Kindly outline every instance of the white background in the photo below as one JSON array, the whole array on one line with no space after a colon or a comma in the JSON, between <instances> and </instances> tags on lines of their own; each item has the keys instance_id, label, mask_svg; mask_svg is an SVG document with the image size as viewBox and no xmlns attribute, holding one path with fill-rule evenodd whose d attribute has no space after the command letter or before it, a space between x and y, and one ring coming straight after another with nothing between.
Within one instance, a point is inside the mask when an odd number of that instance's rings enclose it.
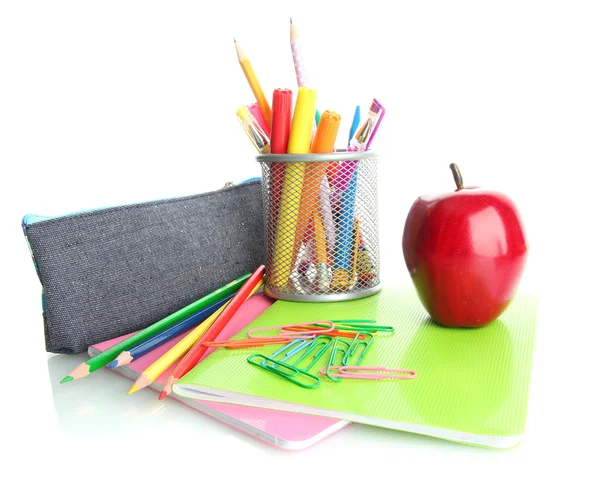
<instances>
[{"instance_id":1,"label":"white background","mask_svg":"<svg viewBox=\"0 0 600 478\"><path fill-rule=\"evenodd\" d=\"M597 165L600 158L600 12L597 2L569 1L411 1L320 1L172 2L102 1L0 2L0 121L2 280L1 294L3 391L1 401L4 470L18 466L45 476L143 473L147 469L169 473L281 476L351 475L456 476L525 476L553 470L583 477L597 473L598 393L599 310ZM151 390L128 396L129 381L104 370L58 390L56 385L83 357L52 357L44 351L39 285L19 223L25 213L55 215L91 208L204 192L260 174L252 146L236 122L235 109L254 100L238 64L232 38L236 37L246 51L268 97L277 86L297 89L289 44L289 16L300 30L310 82L319 91L318 107L342 113L341 148L357 103L365 110L374 96L389 110L372 146L380 152L381 247L384 284L409 281L401 255L401 231L410 205L420 194L453 190L450 162L458 162L466 183L501 190L513 198L522 213L530 244L530 256L521 289L542 295L526 437L519 447L507 451L487 450L394 431L354 425L305 452L282 452L169 400L159 403Z\"/></svg>"}]
</instances>

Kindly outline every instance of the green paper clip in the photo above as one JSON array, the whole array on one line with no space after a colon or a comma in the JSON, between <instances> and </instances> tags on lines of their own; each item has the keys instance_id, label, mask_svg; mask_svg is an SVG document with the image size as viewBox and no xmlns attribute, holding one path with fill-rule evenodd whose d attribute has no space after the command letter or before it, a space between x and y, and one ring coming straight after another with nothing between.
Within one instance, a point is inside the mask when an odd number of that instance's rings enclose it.
<instances>
[{"instance_id":1,"label":"green paper clip","mask_svg":"<svg viewBox=\"0 0 600 478\"><path fill-rule=\"evenodd\" d=\"M342 360L342 365L344 361L347 354L348 355L350 351L350 343L345 340L338 337L334 340L333 347L326 369L326 376L331 380L335 382L341 381L341 378L333 377L330 373L330 369L334 364L335 358L338 352L344 353ZM344 343L348 348L345 352L343 348L338 347L338 342Z\"/></svg>"},{"instance_id":2,"label":"green paper clip","mask_svg":"<svg viewBox=\"0 0 600 478\"><path fill-rule=\"evenodd\" d=\"M377 325L349 325L345 326L340 326L335 329L342 330L358 331L360 330L374 332L381 332L388 333L386 332L393 333L395 329L391 326Z\"/></svg>"},{"instance_id":3,"label":"green paper clip","mask_svg":"<svg viewBox=\"0 0 600 478\"><path fill-rule=\"evenodd\" d=\"M299 358L293 364L298 370L304 372L308 372L315 364L324 354L329 347L333 342L333 338L330 336L319 336L314 338L311 344ZM311 362L306 366L302 368L298 366L313 352L315 352ZM322 347L318 350L316 349Z\"/></svg>"},{"instance_id":4,"label":"green paper clip","mask_svg":"<svg viewBox=\"0 0 600 478\"><path fill-rule=\"evenodd\" d=\"M314 389L320 385L320 379L312 374L299 370L293 366L277 360L268 357L262 354L254 354L247 357L247 362L269 372L277 375L301 387L309 389ZM312 383L304 383L298 379L300 376L307 377L314 382ZM259 358L262 362L256 362L252 360L255 358ZM274 365L262 365L266 362L270 362Z\"/></svg>"},{"instance_id":5,"label":"green paper clip","mask_svg":"<svg viewBox=\"0 0 600 478\"><path fill-rule=\"evenodd\" d=\"M364 330L357 333L349 347L349 351L344 357L342 361L342 365L347 366L350 358L355 354L357 349L360 345L364 345L364 348L357 361L355 366L359 366L364 358L369 349L373 343L374 339L374 334ZM370 336L370 338L368 341L364 339L359 339L360 335Z\"/></svg>"}]
</instances>

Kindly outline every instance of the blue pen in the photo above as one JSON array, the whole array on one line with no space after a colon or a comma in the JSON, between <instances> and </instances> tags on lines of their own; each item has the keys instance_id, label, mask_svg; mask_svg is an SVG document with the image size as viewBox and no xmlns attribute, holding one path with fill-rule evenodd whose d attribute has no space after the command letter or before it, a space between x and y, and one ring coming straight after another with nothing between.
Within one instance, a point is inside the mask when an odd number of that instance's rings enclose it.
<instances>
[{"instance_id":1,"label":"blue pen","mask_svg":"<svg viewBox=\"0 0 600 478\"><path fill-rule=\"evenodd\" d=\"M352 123L350 130L348 142L348 146L350 146L350 143L360 123L360 118L361 114L360 110L360 106L357 105L355 111Z\"/></svg>"},{"instance_id":2,"label":"blue pen","mask_svg":"<svg viewBox=\"0 0 600 478\"><path fill-rule=\"evenodd\" d=\"M209 317L223 305L227 303L236 294L233 293L182 320L153 336L141 342L130 349L122 352L114 361L108 364L108 368L113 368L131 363L134 360L158 347L174 337L190 329L204 321Z\"/></svg>"}]
</instances>

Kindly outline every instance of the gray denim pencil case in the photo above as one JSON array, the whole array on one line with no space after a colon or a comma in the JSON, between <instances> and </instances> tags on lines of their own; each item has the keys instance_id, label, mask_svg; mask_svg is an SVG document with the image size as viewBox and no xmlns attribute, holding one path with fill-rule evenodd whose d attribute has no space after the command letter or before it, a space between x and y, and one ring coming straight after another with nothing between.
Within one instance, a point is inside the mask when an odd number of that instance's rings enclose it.
<instances>
[{"instance_id":1,"label":"gray denim pencil case","mask_svg":"<svg viewBox=\"0 0 600 478\"><path fill-rule=\"evenodd\" d=\"M261 187L259 179L198 195L101 209L53 218L28 215L23 219L23 228L43 290L43 314L47 352L72 354L83 352L90 345L144 328L236 278L255 269L264 262L264 238Z\"/></svg>"}]
</instances>

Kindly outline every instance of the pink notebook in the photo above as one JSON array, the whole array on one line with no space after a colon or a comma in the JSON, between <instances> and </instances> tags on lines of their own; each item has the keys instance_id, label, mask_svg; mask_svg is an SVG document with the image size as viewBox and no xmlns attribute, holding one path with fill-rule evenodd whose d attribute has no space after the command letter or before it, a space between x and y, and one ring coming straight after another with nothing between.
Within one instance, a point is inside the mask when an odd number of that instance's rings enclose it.
<instances>
[{"instance_id":1,"label":"pink notebook","mask_svg":"<svg viewBox=\"0 0 600 478\"><path fill-rule=\"evenodd\" d=\"M309 447L348 425L351 422L335 419L287 412L181 398L171 394L172 398L275 446L290 450L299 450ZM272 304L273 300L258 293L245 302L216 340L227 340L251 322ZM133 380L158 358L173 346L181 337L177 337L127 365L112 369ZM94 356L133 334L129 334L91 346L88 350L89 355ZM150 386L160 393L164 381L174 369L173 365ZM209 349L203 359L214 350Z\"/></svg>"}]
</instances>

